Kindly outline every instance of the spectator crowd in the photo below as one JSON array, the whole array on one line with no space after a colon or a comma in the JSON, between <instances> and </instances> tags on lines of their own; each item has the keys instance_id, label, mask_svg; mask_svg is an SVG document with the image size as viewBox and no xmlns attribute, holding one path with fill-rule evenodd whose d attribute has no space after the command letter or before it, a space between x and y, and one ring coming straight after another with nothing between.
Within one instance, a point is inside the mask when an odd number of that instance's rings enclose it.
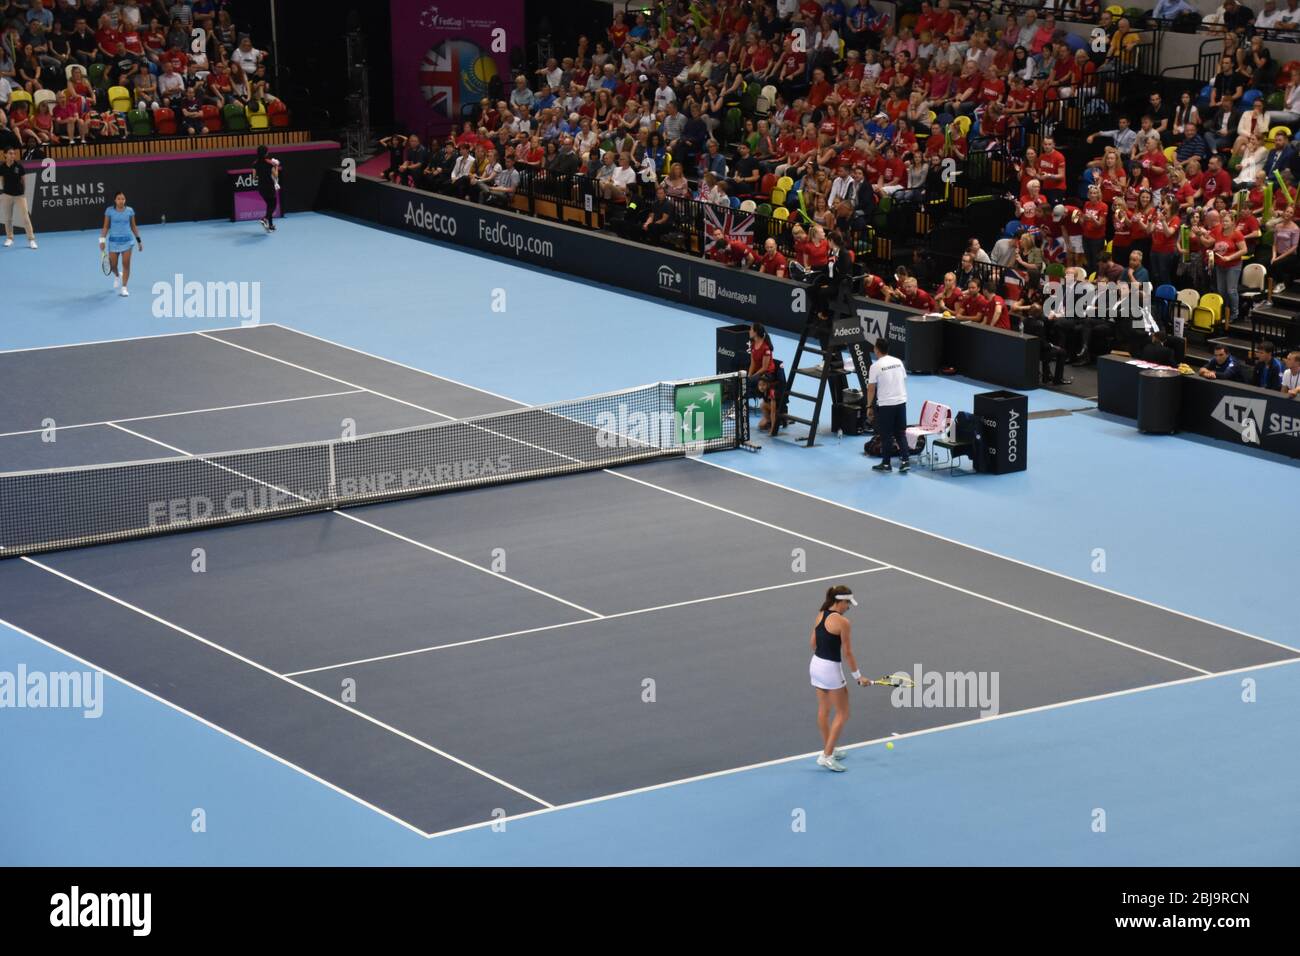
<instances>
[{"instance_id":1,"label":"spectator crowd","mask_svg":"<svg viewBox=\"0 0 1300 956\"><path fill-rule=\"evenodd\" d=\"M1277 63L1266 40L1300 28L1300 0L1266 3L1258 15L1234 0L1204 17L1186 0L1165 0L1143 15L1085 0L1021 6L941 0L883 5L867 0L679 0L615 19L604 36L583 37L533 71L522 72L447 138L425 144L416 134L385 138L392 180L477 201L507 204L525 181L534 192L560 188L580 176L604 202L610 228L648 242L671 243L681 235L687 200L720 211L703 219L702 252L719 262L797 279L849 272L859 293L988 325L1039 332L1050 345L1058 382L1063 358L1081 364L1125 341L1127 332L1103 313L1064 316L1053 312L1055 284L1089 281L1122 293L1134 288L1192 288L1222 297L1216 321L1224 327L1243 313L1242 266L1263 263L1275 295L1296 279L1300 233L1293 199L1300 167L1300 61ZM976 161L1003 170L1012 221L998 232L970 235L964 254L943 271L898 267L875 260L868 236L899 237L927 203L947 196ZM1214 77L1202 88L1152 81L1147 97L1128 86L1157 19L1160 26L1212 32L1222 51ZM1143 333L1168 333L1170 312L1157 310Z\"/></svg>"},{"instance_id":2,"label":"spectator crowd","mask_svg":"<svg viewBox=\"0 0 1300 956\"><path fill-rule=\"evenodd\" d=\"M0 137L24 147L90 142L153 134L197 136L227 128L269 128L272 116L285 110L269 89L266 52L255 47L250 36L237 28L224 0L46 0L0 0Z\"/></svg>"}]
</instances>

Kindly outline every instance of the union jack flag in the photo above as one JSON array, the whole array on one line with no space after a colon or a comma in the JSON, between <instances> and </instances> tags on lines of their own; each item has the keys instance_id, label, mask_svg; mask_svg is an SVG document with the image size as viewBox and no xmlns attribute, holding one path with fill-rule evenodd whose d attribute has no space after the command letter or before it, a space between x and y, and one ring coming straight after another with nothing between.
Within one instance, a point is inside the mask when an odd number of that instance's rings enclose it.
<instances>
[{"instance_id":1,"label":"union jack flag","mask_svg":"<svg viewBox=\"0 0 1300 956\"><path fill-rule=\"evenodd\" d=\"M753 246L753 231L755 216L751 213L741 213L728 207L708 203L704 207L704 227L706 243L705 250L710 252L718 241L713 235L713 229L721 229L728 240L738 240Z\"/></svg>"},{"instance_id":2,"label":"union jack flag","mask_svg":"<svg viewBox=\"0 0 1300 956\"><path fill-rule=\"evenodd\" d=\"M460 62L459 53L454 44L446 42L428 51L420 67L420 83L422 92L429 105L447 117L456 118L459 107L456 92L460 87Z\"/></svg>"}]
</instances>

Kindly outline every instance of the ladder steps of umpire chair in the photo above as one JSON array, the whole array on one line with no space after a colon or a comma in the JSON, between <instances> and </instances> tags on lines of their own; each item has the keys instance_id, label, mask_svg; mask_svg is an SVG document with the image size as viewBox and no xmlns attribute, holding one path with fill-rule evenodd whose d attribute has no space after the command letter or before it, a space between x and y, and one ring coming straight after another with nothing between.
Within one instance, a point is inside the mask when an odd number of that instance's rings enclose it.
<instances>
[{"instance_id":1,"label":"ladder steps of umpire chair","mask_svg":"<svg viewBox=\"0 0 1300 956\"><path fill-rule=\"evenodd\" d=\"M808 426L808 434L800 439L808 448L814 444L828 386L832 377L841 377L846 375L843 350L819 348L820 340L818 345L809 345L809 337L813 334L812 321L808 321L803 329L787 381L785 385L787 399L795 398L812 403L813 409L810 419L786 413L785 422L794 422ZM818 387L815 395L798 391L793 386L798 375L818 379ZM824 359L821 365L800 367L799 363L805 352L820 355ZM862 370L855 365L855 370L864 395L867 387Z\"/></svg>"}]
</instances>

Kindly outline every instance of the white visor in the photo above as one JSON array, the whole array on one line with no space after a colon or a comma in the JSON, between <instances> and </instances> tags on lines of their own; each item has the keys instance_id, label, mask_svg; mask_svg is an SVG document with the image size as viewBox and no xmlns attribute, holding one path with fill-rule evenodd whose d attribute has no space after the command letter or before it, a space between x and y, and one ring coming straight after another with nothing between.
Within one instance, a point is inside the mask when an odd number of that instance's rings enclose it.
<instances>
[{"instance_id":1,"label":"white visor","mask_svg":"<svg viewBox=\"0 0 1300 956\"><path fill-rule=\"evenodd\" d=\"M858 603L852 594L843 594L839 595L835 595L835 601L847 601L853 606L857 606Z\"/></svg>"}]
</instances>

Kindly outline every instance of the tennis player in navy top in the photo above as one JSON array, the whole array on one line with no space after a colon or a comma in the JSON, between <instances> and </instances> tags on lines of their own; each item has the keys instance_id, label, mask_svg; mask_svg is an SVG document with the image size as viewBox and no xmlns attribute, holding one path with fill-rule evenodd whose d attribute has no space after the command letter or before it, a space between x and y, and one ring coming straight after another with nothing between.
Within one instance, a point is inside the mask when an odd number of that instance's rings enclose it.
<instances>
[{"instance_id":1,"label":"tennis player in navy top","mask_svg":"<svg viewBox=\"0 0 1300 956\"><path fill-rule=\"evenodd\" d=\"M847 586L834 586L828 590L813 626L810 643L813 654L809 666L810 678L818 699L818 725L824 744L823 752L817 758L818 765L839 773L847 769L840 761L845 752L834 747L849 715L848 692L841 661L846 659L854 679L861 687L871 683L862 676L855 660L851 645L851 625L844 612L858 603Z\"/></svg>"}]
</instances>

